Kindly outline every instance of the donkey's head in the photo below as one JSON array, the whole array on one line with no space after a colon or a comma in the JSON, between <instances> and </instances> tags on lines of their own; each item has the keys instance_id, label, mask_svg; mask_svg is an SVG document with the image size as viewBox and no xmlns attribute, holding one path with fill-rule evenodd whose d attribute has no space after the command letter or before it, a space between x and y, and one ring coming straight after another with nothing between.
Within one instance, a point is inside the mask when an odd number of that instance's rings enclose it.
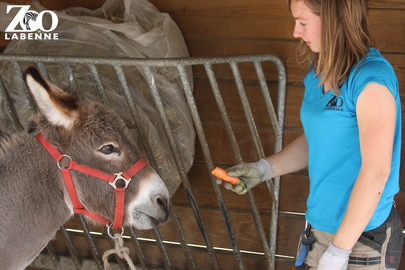
<instances>
[{"instance_id":1,"label":"donkey's head","mask_svg":"<svg viewBox=\"0 0 405 270\"><path fill-rule=\"evenodd\" d=\"M111 109L101 104L78 101L75 97L43 79L35 67L29 67L25 73L25 80L38 106L40 112L35 116L33 124L37 133L42 133L48 139L52 146L56 148L62 153L70 156L72 160L81 165L85 165L108 174L113 174L125 171L141 158L130 132L121 118ZM124 225L131 225L138 229L149 229L168 219L168 208L169 194L165 184L155 171L148 164L132 177L126 190L125 200ZM107 182L81 172L71 171L80 202L91 212L97 213L110 220L114 220L115 210L115 193L113 187Z\"/></svg>"}]
</instances>

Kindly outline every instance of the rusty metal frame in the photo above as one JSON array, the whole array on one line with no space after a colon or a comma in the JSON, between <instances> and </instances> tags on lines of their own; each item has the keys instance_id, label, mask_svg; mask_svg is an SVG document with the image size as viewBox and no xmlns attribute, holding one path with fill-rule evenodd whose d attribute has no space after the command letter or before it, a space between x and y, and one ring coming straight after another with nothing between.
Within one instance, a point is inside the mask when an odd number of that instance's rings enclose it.
<instances>
[{"instance_id":1,"label":"rusty metal frame","mask_svg":"<svg viewBox=\"0 0 405 270\"><path fill-rule=\"evenodd\" d=\"M118 77L135 123L139 124L139 117L135 103L132 98L122 67L129 66L136 66L141 68L145 74L165 131L185 191L197 222L214 269L221 269L216 253L216 249L212 244L190 184L187 173L183 167L178 148L167 119L159 92L154 80L151 69L162 67L176 67L179 72L184 92L192 117L198 139L201 146L208 170L211 171L214 167L207 141L193 94L193 90L187 78L186 67L199 65L203 66L208 78L231 144L235 160L239 163L243 161L218 85L213 69L214 64L229 64L242 104L245 115L257 153L260 158L265 157L249 102L247 98L238 64L244 62L249 62L253 63L266 107L268 116L270 118L275 136L274 147L275 153L282 149L286 86L286 74L284 66L280 59L273 55L248 55L216 57L164 59L97 58L91 57L44 56L0 54L0 63L6 61L11 62L18 76L23 74L21 63L26 62L36 63L41 72L47 78L46 63L61 63L72 86L76 86L70 64L87 64L92 74L100 96L104 104L110 104L97 71L97 65L109 65L114 67ZM275 269L276 245L280 179L276 178L266 182L272 199L271 206L271 219L268 240L254 198L250 190L247 194L255 224L269 269ZM62 260L70 262L63 269L102 269L102 263L96 247L83 217L79 216L80 223L84 234L91 248L93 259L91 268L84 267L86 263L78 257L74 246L69 236L70 232L64 227L60 229L66 240L70 254L70 258L56 254L53 250L51 242L47 247L48 255L42 255L42 260L38 259L32 264L39 268L40 261L50 263L56 267L61 264ZM240 269L246 269L227 209L219 186L215 184L215 178L210 176L228 232L234 255ZM278 71L278 100L274 103L271 99L262 67L262 62L273 62ZM187 242L172 204L170 204L170 216L175 225L176 233L187 262L189 269L197 269L190 251L190 246ZM23 129L6 88L0 76L0 95L4 96L6 107L16 130ZM164 263L164 269L173 269L165 247L166 243L162 239L157 227L153 232ZM150 269L141 248L135 231L130 228L130 235L131 241L135 248L142 269ZM27 89L23 89L33 111L37 110ZM147 157L153 162L153 154L150 148ZM118 259L117 269L126 267ZM143 140L143 144L147 145L145 136L139 134Z\"/></svg>"}]
</instances>

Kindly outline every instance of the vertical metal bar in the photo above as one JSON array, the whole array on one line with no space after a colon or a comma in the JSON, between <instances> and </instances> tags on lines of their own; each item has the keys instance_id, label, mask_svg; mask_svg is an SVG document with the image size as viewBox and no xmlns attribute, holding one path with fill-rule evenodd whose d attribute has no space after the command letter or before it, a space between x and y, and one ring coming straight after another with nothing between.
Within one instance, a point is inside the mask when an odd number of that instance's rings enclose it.
<instances>
[{"instance_id":1,"label":"vertical metal bar","mask_svg":"<svg viewBox=\"0 0 405 270\"><path fill-rule=\"evenodd\" d=\"M144 66L143 68L150 88L155 101L155 105L159 113L172 152L179 172L182 179L183 186L185 190L201 233L206 244L208 253L209 253L214 269L220 269L219 263L217 258L212 244L201 215L198 205L192 192L190 184L182 163L176 142L171 131L160 96L151 71L149 66ZM180 72L183 85L183 87L186 93L191 91L189 83L185 74L184 68L183 66L183 70L178 66ZM192 107L190 103L189 106L191 109Z\"/></svg>"},{"instance_id":2,"label":"vertical metal bar","mask_svg":"<svg viewBox=\"0 0 405 270\"><path fill-rule=\"evenodd\" d=\"M276 140L275 145L275 152L281 151L283 142L283 134L285 111L286 82L286 73L285 68L281 60L277 57L273 56L273 62L276 66L278 71L278 80L279 78L278 87L278 108L277 112L278 116L278 121L280 133ZM275 198L277 203L273 204L273 213L271 217L270 230L270 245L272 253L275 259L276 252L277 232L278 215L279 207L279 199L280 181L280 177L273 178L274 190ZM275 262L272 266L272 270L276 269L275 268Z\"/></svg>"},{"instance_id":3,"label":"vertical metal bar","mask_svg":"<svg viewBox=\"0 0 405 270\"><path fill-rule=\"evenodd\" d=\"M135 104L132 98L129 88L127 84L126 79L121 67L115 66L117 74L127 101L128 103L137 127L141 126L141 122L140 117ZM176 228L176 232L181 244L183 250L187 259L190 269L195 269L195 264L191 255L191 253L188 247L181 229L180 224L174 211L172 207L170 212L169 212L171 220L178 225L174 228ZM145 144L148 140L145 135L143 131L138 130L141 140L144 145L144 147L147 151L149 157L149 161L154 163L155 167L157 167L153 155L152 151L149 145ZM140 253L142 251L139 249Z\"/></svg>"},{"instance_id":4,"label":"vertical metal bar","mask_svg":"<svg viewBox=\"0 0 405 270\"><path fill-rule=\"evenodd\" d=\"M72 91L76 92L76 93L80 91L78 88L77 84L76 79L73 74L73 72L71 67L68 62L63 62L62 64L64 68L65 74L66 74L69 81L69 83L71 87Z\"/></svg>"},{"instance_id":5,"label":"vertical metal bar","mask_svg":"<svg viewBox=\"0 0 405 270\"><path fill-rule=\"evenodd\" d=\"M148 265L147 264L146 259L142 250L139 242L135 231L133 227L131 226L129 229L132 243L136 251L138 259L140 263L143 270L148 270L150 269Z\"/></svg>"},{"instance_id":6,"label":"vertical metal bar","mask_svg":"<svg viewBox=\"0 0 405 270\"><path fill-rule=\"evenodd\" d=\"M86 222L84 219L83 214L78 214L77 216L84 232L85 237L90 247L90 250L92 254L94 260L96 264L98 269L101 270L104 268L97 249L95 244L91 236Z\"/></svg>"},{"instance_id":7,"label":"vertical metal bar","mask_svg":"<svg viewBox=\"0 0 405 270\"><path fill-rule=\"evenodd\" d=\"M276 114L271 97L269 93L269 91L264 75L262 67L260 61L254 61L254 65L255 69L260 85L264 99L264 100L268 115L271 121L273 130L274 130L276 138L280 136L281 130L279 129L278 120Z\"/></svg>"},{"instance_id":8,"label":"vertical metal bar","mask_svg":"<svg viewBox=\"0 0 405 270\"><path fill-rule=\"evenodd\" d=\"M237 142L233 131L231 125L227 112L225 108L224 102L220 93L218 85L212 67L211 63L205 63L204 66L216 101L223 121L228 135L229 140L235 156L238 163L242 162L242 160ZM245 265L243 262L236 236L235 235L222 194L218 186L211 175L211 179L217 199L219 203L220 209L224 219L230 239L233 247L233 251L240 269L246 269ZM212 171L214 167L213 164L208 145L202 125L201 121L198 118L199 122L195 124L200 143L209 171Z\"/></svg>"},{"instance_id":9,"label":"vertical metal bar","mask_svg":"<svg viewBox=\"0 0 405 270\"><path fill-rule=\"evenodd\" d=\"M224 124L229 140L232 149L237 163L242 163L242 156L241 158L239 147L237 143L236 138L233 131L223 99L219 90L218 84L213 70L212 68L212 64L208 62L204 64L205 70L209 80L211 88L213 92L215 100L216 100L217 106L220 112L222 120ZM210 157L209 151L207 153L206 157ZM208 145L207 148L208 150Z\"/></svg>"},{"instance_id":10,"label":"vertical metal bar","mask_svg":"<svg viewBox=\"0 0 405 270\"><path fill-rule=\"evenodd\" d=\"M50 78L47 71L45 64L41 62L37 62L37 65L40 73L43 78L50 82L51 82Z\"/></svg>"},{"instance_id":11,"label":"vertical metal bar","mask_svg":"<svg viewBox=\"0 0 405 270\"><path fill-rule=\"evenodd\" d=\"M193 270L191 269L196 269L196 266L194 260L192 256L183 232L181 226L174 209L171 200L169 203L169 210L171 221L172 221L179 241L188 265L188 269Z\"/></svg>"},{"instance_id":12,"label":"vertical metal bar","mask_svg":"<svg viewBox=\"0 0 405 270\"><path fill-rule=\"evenodd\" d=\"M137 109L134 103L126 80L125 75L122 69L123 68L119 66L115 66L116 71L119 79L124 91L125 95L127 99L130 103L131 111L133 114L134 119L139 119L137 123L137 127L141 126L141 123ZM157 239L157 244L162 255L165 260L165 264L167 268L171 265L170 260L165 249L163 241L158 241ZM140 132L141 137L146 149L150 150L150 148L146 143L147 140L145 134ZM150 152L151 156L150 160L154 161L152 153L151 154ZM157 231L155 234L158 235ZM154 231L156 230L158 229L154 229Z\"/></svg>"},{"instance_id":13,"label":"vertical metal bar","mask_svg":"<svg viewBox=\"0 0 405 270\"><path fill-rule=\"evenodd\" d=\"M80 270L81 268L81 264L82 264L79 258L69 235L66 230L66 228L64 225L61 227L61 231L64 237L65 238L69 253L77 269Z\"/></svg>"},{"instance_id":14,"label":"vertical metal bar","mask_svg":"<svg viewBox=\"0 0 405 270\"><path fill-rule=\"evenodd\" d=\"M264 154L260 139L255 123L253 115L250 108L249 102L246 95L240 73L236 62L231 60L230 64L235 81L242 104L246 118L252 137L252 139L255 145L256 150L259 155L259 157L263 158Z\"/></svg>"},{"instance_id":15,"label":"vertical metal bar","mask_svg":"<svg viewBox=\"0 0 405 270\"><path fill-rule=\"evenodd\" d=\"M157 227L154 227L152 231L156 241L157 241L158 247L162 256L162 259L165 265L165 267L167 270L171 270L172 269L172 265L168 254L166 250L160 233Z\"/></svg>"},{"instance_id":16,"label":"vertical metal bar","mask_svg":"<svg viewBox=\"0 0 405 270\"><path fill-rule=\"evenodd\" d=\"M112 106L111 105L106 92L102 83L96 67L94 64L88 64L88 66L91 72L97 88L99 94L101 98L103 103L108 106Z\"/></svg>"},{"instance_id":17,"label":"vertical metal bar","mask_svg":"<svg viewBox=\"0 0 405 270\"><path fill-rule=\"evenodd\" d=\"M23 129L23 127L20 121L19 120L16 110L8 92L5 87L4 83L1 77L0 78L0 94L4 99L4 103L6 107L5 110L9 112L9 115L11 119L11 121L16 131L22 131Z\"/></svg>"},{"instance_id":18,"label":"vertical metal bar","mask_svg":"<svg viewBox=\"0 0 405 270\"><path fill-rule=\"evenodd\" d=\"M156 168L156 164L154 158L153 152L149 144L147 144L148 139L146 135L144 130L141 129L142 125L141 117L140 116L136 105L133 99L124 73L121 66L117 65L114 65L115 70L122 88L123 92L131 113L132 119L134 120L135 124L136 131L140 139L142 146L146 153L149 162Z\"/></svg>"},{"instance_id":19,"label":"vertical metal bar","mask_svg":"<svg viewBox=\"0 0 405 270\"><path fill-rule=\"evenodd\" d=\"M242 104L252 138L256 148L256 150L260 158L264 158L265 156L260 140L260 139L249 104L238 67L236 61L231 61L230 64L235 81ZM271 269L272 265L274 262L275 255L272 254L268 243L266 239L266 236L263 225L261 220L259 211L256 204L255 199L250 190L247 194L250 207L251 207L253 216L258 234L263 247L268 264L268 268Z\"/></svg>"},{"instance_id":20,"label":"vertical metal bar","mask_svg":"<svg viewBox=\"0 0 405 270\"><path fill-rule=\"evenodd\" d=\"M269 240L270 252L272 258L271 262L270 269L275 269L276 240L277 234L278 208L279 201L278 198L279 186L275 187L272 179L266 181L267 186L272 199L271 211L270 224ZM273 130L275 133L275 145L280 138L282 132L280 128L276 114L263 73L262 67L259 61L254 61L255 70L258 77L265 103L268 114L272 124ZM279 151L275 146L275 152Z\"/></svg>"}]
</instances>

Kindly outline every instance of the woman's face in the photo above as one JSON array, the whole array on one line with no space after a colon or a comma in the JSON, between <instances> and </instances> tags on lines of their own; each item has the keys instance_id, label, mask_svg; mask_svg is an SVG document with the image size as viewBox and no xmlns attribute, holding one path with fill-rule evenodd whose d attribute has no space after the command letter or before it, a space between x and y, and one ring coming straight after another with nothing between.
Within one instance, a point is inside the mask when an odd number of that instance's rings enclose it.
<instances>
[{"instance_id":1,"label":"woman's face","mask_svg":"<svg viewBox=\"0 0 405 270\"><path fill-rule=\"evenodd\" d=\"M303 39L313 52L319 53L321 48L321 23L320 16L315 15L311 10L306 4L304 0L291 0L291 11L293 16L295 20L295 25L293 35L295 38L299 38Z\"/></svg>"}]
</instances>

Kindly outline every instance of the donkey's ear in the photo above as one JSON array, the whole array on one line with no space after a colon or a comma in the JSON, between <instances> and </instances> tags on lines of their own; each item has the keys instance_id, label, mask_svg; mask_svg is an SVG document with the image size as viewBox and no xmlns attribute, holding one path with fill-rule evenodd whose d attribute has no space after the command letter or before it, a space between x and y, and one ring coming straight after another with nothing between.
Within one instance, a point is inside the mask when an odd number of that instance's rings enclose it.
<instances>
[{"instance_id":1,"label":"donkey's ear","mask_svg":"<svg viewBox=\"0 0 405 270\"><path fill-rule=\"evenodd\" d=\"M32 67L27 68L24 74L25 81L35 100L40 110L53 125L62 126L68 129L70 129L78 116L78 106L74 96L66 92L54 85L46 81L40 74L36 68L31 66Z\"/></svg>"}]
</instances>

